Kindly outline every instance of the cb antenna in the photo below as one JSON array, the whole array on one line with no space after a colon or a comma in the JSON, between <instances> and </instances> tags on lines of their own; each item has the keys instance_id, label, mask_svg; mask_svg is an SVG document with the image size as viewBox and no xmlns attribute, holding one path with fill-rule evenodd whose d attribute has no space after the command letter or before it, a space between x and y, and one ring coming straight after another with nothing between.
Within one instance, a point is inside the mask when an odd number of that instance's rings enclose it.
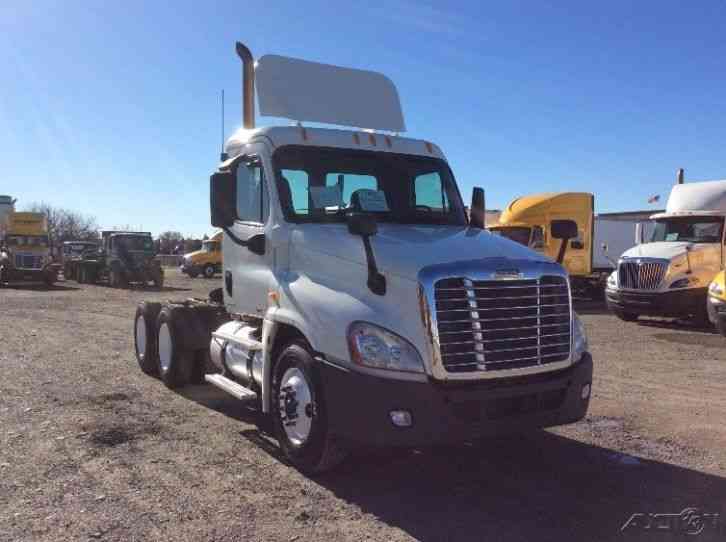
<instances>
[{"instance_id":1,"label":"cb antenna","mask_svg":"<svg viewBox=\"0 0 726 542\"><path fill-rule=\"evenodd\" d=\"M225 123L225 107L224 88L221 91L221 141L220 160L224 161L228 159L228 155L224 150Z\"/></svg>"}]
</instances>

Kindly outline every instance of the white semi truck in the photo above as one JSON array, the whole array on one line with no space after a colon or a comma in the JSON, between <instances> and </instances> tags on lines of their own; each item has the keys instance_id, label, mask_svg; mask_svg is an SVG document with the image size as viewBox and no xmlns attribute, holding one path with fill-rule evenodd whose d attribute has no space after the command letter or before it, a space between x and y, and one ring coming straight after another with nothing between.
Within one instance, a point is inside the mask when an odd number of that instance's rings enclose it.
<instances>
[{"instance_id":1,"label":"white semi truck","mask_svg":"<svg viewBox=\"0 0 726 542\"><path fill-rule=\"evenodd\" d=\"M243 62L244 127L227 141L220 165L210 180L212 225L223 229L223 288L212 292L208 300L139 304L134 325L136 356L143 371L158 375L170 388L204 380L262 411L289 462L304 472L318 472L335 466L354 444L413 447L470 440L487 435L572 423L584 417L588 408L593 368L583 327L572 308L569 281L562 267L525 247L484 231L483 191L475 188L470 223L450 167L440 149L428 141L399 137L404 125L397 92L391 81L377 73L341 68L276 56L263 56L255 64L248 49L238 42L237 51ZM255 80L262 115L364 128L332 129L291 126L254 128ZM567 226L552 233L562 238L575 235Z\"/></svg>"},{"instance_id":2,"label":"white semi truck","mask_svg":"<svg viewBox=\"0 0 726 542\"><path fill-rule=\"evenodd\" d=\"M643 315L694 319L697 323L707 324L707 289L716 274L723 268L726 255L724 251L724 220L726 216L726 181L698 182L683 184L679 175L679 183L672 188L665 212L651 216L651 234L647 240L638 234L639 244L623 253L618 263L618 269L608 277L606 296L609 308L623 320L632 321Z\"/></svg>"}]
</instances>

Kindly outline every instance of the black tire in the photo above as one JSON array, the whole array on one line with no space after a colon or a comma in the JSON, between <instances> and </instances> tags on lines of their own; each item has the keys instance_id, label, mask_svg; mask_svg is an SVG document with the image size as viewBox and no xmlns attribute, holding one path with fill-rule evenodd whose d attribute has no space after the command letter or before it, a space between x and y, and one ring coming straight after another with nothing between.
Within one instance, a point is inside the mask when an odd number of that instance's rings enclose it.
<instances>
[{"instance_id":1,"label":"black tire","mask_svg":"<svg viewBox=\"0 0 726 542\"><path fill-rule=\"evenodd\" d=\"M183 309L167 306L162 308L158 315L156 328L157 334L158 369L160 377L167 387L172 389L182 387L194 380L195 374L195 362L194 351L185 349L183 341L183 327L179 319L183 317ZM165 340L165 332L170 336Z\"/></svg>"},{"instance_id":2,"label":"black tire","mask_svg":"<svg viewBox=\"0 0 726 542\"><path fill-rule=\"evenodd\" d=\"M203 273L205 278L210 279L214 277L215 273L215 266L212 264L207 264L203 269Z\"/></svg>"},{"instance_id":3,"label":"black tire","mask_svg":"<svg viewBox=\"0 0 726 542\"><path fill-rule=\"evenodd\" d=\"M613 310L614 314L621 320L627 322L631 322L635 321L639 318L638 314L620 310Z\"/></svg>"},{"instance_id":4,"label":"black tire","mask_svg":"<svg viewBox=\"0 0 726 542\"><path fill-rule=\"evenodd\" d=\"M188 276L193 279L194 278L196 278L199 274L199 272L195 270L191 270L188 272Z\"/></svg>"},{"instance_id":5,"label":"black tire","mask_svg":"<svg viewBox=\"0 0 726 542\"><path fill-rule=\"evenodd\" d=\"M117 288L119 284L119 274L117 270L113 269L109 270L108 279L109 286L113 288Z\"/></svg>"},{"instance_id":6,"label":"black tire","mask_svg":"<svg viewBox=\"0 0 726 542\"><path fill-rule=\"evenodd\" d=\"M283 348L276 360L272 385L272 429L286 458L299 470L307 474L320 473L332 469L344 460L347 454L342 446L333 438L328 429L327 416L321 381L316 368L316 364L306 346L299 342L294 342ZM284 406L296 399L287 395L289 391L281 390L281 382L287 370L295 367L303 374L311 394L311 404L303 409L312 421L308 437L300 444L294 443L288 436L284 427L287 418Z\"/></svg>"},{"instance_id":7,"label":"black tire","mask_svg":"<svg viewBox=\"0 0 726 542\"><path fill-rule=\"evenodd\" d=\"M141 302L137 308L134 323L134 344L137 361L142 371L149 375L158 375L159 367L157 344L158 339L156 326L159 313L161 309L161 304L153 302ZM142 326L145 333L143 344L140 349L139 340L139 320L143 318Z\"/></svg>"},{"instance_id":8,"label":"black tire","mask_svg":"<svg viewBox=\"0 0 726 542\"><path fill-rule=\"evenodd\" d=\"M156 289L161 290L163 289L164 283L164 274L163 272L160 268L159 270L155 271L153 277L153 282Z\"/></svg>"},{"instance_id":9,"label":"black tire","mask_svg":"<svg viewBox=\"0 0 726 542\"><path fill-rule=\"evenodd\" d=\"M77 272L76 281L80 284L81 284L85 283L86 271L85 267L83 266L79 266L77 270Z\"/></svg>"},{"instance_id":10,"label":"black tire","mask_svg":"<svg viewBox=\"0 0 726 542\"><path fill-rule=\"evenodd\" d=\"M718 331L722 336L726 337L726 321L723 319L717 316L715 326Z\"/></svg>"}]
</instances>

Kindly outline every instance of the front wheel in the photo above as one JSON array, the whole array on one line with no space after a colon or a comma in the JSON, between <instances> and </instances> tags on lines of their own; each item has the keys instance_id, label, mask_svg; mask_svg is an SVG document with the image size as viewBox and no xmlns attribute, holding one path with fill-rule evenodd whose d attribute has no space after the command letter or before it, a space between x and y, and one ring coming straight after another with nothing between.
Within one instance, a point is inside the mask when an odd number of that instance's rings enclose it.
<instances>
[{"instance_id":1,"label":"front wheel","mask_svg":"<svg viewBox=\"0 0 726 542\"><path fill-rule=\"evenodd\" d=\"M210 264L208 264L203 268L203 273L205 278L209 279L213 278L215 273L215 269L214 265Z\"/></svg>"},{"instance_id":2,"label":"front wheel","mask_svg":"<svg viewBox=\"0 0 726 542\"><path fill-rule=\"evenodd\" d=\"M313 474L332 469L344 459L346 454L344 450L332 436L329 430L321 383L314 360L306 347L300 343L292 343L282 350L275 366L272 387L272 406L273 430L283 452L289 461L302 472Z\"/></svg>"},{"instance_id":3,"label":"front wheel","mask_svg":"<svg viewBox=\"0 0 726 542\"><path fill-rule=\"evenodd\" d=\"M614 314L621 320L628 322L636 321L639 317L639 315L635 313L619 310L614 310Z\"/></svg>"}]
</instances>

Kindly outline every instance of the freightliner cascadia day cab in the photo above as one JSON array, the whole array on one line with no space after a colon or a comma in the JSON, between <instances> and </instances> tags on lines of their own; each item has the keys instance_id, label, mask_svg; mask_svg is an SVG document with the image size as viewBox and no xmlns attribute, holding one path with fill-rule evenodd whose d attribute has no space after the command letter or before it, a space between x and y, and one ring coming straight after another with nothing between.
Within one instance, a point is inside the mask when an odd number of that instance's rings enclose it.
<instances>
[{"instance_id":1,"label":"freightliner cascadia day cab","mask_svg":"<svg viewBox=\"0 0 726 542\"><path fill-rule=\"evenodd\" d=\"M594 195L589 193L560 192L527 195L513 200L502 213L497 224L489 227L490 231L525 245L562 264L569 274L573 289L591 295L602 296L607 278L617 266L618 257L633 244L637 220L610 219L594 215ZM564 221L575 223L577 234L574 238L565 240L556 239L551 235L552 225Z\"/></svg>"},{"instance_id":2,"label":"freightliner cascadia day cab","mask_svg":"<svg viewBox=\"0 0 726 542\"><path fill-rule=\"evenodd\" d=\"M582 419L588 408L593 368L583 327L572 308L568 277L562 267L525 247L484 231L483 190L474 189L472 223L468 223L459 190L443 153L434 143L397 136L404 128L398 95L391 81L377 73L336 67L277 56L264 56L254 63L248 49L238 42L237 51L243 62L244 127L227 141L223 160L210 180L212 225L223 229L224 270L221 290L212 291L209 300L140 304L134 326L137 359L143 371L157 374L171 388L203 379L247 403L258 406L289 461L305 473L333 468L354 444L413 447L472 440L489 434L567 424ZM369 129L330 129L295 126L254 128L255 80L262 115Z\"/></svg>"},{"instance_id":3,"label":"freightliner cascadia day cab","mask_svg":"<svg viewBox=\"0 0 726 542\"><path fill-rule=\"evenodd\" d=\"M617 271L611 274L608 280L606 295L609 308L623 320L632 321L643 315L670 317L690 317L700 323L707 323L707 288L724 264L724 219L726 215L726 181L709 181L674 185L665 212L650 217L654 223L653 232L648 242L641 243L625 252L620 258Z\"/></svg>"},{"instance_id":4,"label":"freightliner cascadia day cab","mask_svg":"<svg viewBox=\"0 0 726 542\"><path fill-rule=\"evenodd\" d=\"M223 233L218 231L212 238L202 242L201 249L185 254L179 269L193 279L201 274L206 278L213 278L215 274L222 272L222 243Z\"/></svg>"}]
</instances>

